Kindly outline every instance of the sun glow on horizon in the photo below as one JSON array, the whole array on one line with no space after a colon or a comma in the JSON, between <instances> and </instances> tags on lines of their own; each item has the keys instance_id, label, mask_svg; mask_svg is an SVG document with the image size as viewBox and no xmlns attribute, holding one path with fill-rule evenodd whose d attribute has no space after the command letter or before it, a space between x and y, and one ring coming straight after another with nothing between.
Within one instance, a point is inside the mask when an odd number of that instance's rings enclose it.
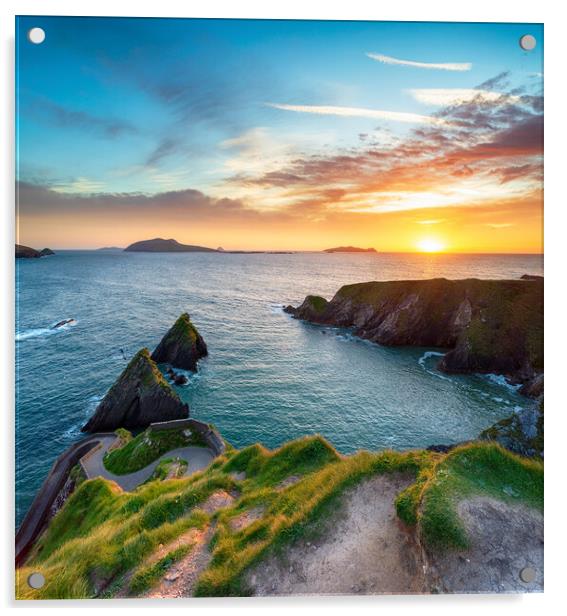
<instances>
[{"instance_id":1,"label":"sun glow on horizon","mask_svg":"<svg viewBox=\"0 0 567 616\"><path fill-rule=\"evenodd\" d=\"M417 247L420 252L432 253L443 252L445 248L445 244L439 240L432 238L425 238L417 242Z\"/></svg>"}]
</instances>

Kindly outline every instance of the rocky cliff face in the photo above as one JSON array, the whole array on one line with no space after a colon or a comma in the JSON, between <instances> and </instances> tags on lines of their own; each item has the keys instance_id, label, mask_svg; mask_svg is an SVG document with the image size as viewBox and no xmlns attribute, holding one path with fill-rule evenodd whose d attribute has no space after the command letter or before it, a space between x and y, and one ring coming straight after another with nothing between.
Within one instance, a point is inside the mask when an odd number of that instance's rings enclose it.
<instances>
[{"instance_id":1,"label":"rocky cliff face","mask_svg":"<svg viewBox=\"0 0 567 616\"><path fill-rule=\"evenodd\" d=\"M167 363L175 367L195 371L197 368L197 361L208 354L207 347L202 337L192 323L189 314L184 313L177 320L173 326L164 336L152 354L153 361L160 363Z\"/></svg>"},{"instance_id":2,"label":"rocky cliff face","mask_svg":"<svg viewBox=\"0 0 567 616\"><path fill-rule=\"evenodd\" d=\"M187 404L183 403L164 378L154 362L153 362L147 349L142 349L134 357L98 406L93 416L82 429L83 432L113 431L120 427L132 429L146 427L153 422L187 418L189 414L189 408Z\"/></svg>"},{"instance_id":3,"label":"rocky cliff face","mask_svg":"<svg viewBox=\"0 0 567 616\"><path fill-rule=\"evenodd\" d=\"M448 372L486 372L506 374L521 382L527 382L543 371L543 278L515 280L456 280L438 279L414 281L374 282L343 286L330 302L318 296L309 296L297 309L289 306L284 310L297 318L316 323L353 328L356 335L381 344L438 347L449 349L438 366Z\"/></svg>"}]
</instances>

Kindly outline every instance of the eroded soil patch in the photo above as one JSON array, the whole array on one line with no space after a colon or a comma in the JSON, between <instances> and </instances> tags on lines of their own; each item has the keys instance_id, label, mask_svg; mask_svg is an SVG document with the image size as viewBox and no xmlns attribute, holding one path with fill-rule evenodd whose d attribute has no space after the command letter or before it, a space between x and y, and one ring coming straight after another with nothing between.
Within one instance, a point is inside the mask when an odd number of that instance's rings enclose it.
<instances>
[{"instance_id":1,"label":"eroded soil patch","mask_svg":"<svg viewBox=\"0 0 567 616\"><path fill-rule=\"evenodd\" d=\"M396 516L394 501L398 493L412 483L412 477L399 474L376 475L344 493L340 500L342 504L332 516L326 520L317 540L313 541L301 540L292 545L281 555L272 555L262 561L249 572L246 581L255 595L420 593L424 591L425 585L421 551L414 541L411 532L405 529Z\"/></svg>"}]
</instances>

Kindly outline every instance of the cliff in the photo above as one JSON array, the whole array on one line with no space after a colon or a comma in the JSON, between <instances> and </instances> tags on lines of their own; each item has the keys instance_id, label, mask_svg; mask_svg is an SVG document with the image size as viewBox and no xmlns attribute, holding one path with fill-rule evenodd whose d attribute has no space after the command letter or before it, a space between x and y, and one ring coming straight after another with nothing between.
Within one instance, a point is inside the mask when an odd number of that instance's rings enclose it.
<instances>
[{"instance_id":1,"label":"cliff","mask_svg":"<svg viewBox=\"0 0 567 616\"><path fill-rule=\"evenodd\" d=\"M128 493L101 477L82 482L31 549L27 563L16 571L17 599L221 596L325 594L377 594L397 592L517 592L542 589L541 573L536 585L522 586L518 571L529 565L540 572L543 564L543 464L517 456L492 443L472 443L442 454L415 450L401 453L361 451L343 456L321 437L311 436L283 444L272 452L257 443L240 450L228 447L208 468L180 479L154 479ZM42 571L47 583L37 591L26 584L29 574ZM430 559L445 573L441 577L427 565Z\"/></svg>"},{"instance_id":2,"label":"cliff","mask_svg":"<svg viewBox=\"0 0 567 616\"><path fill-rule=\"evenodd\" d=\"M343 286L329 303L325 298L309 295L297 309L289 305L285 310L296 318L315 323L353 328L356 335L380 344L392 346L399 345L448 348L438 367L446 372L484 372L505 374L527 384L543 371L543 278L516 280L480 280L476 279L456 280L438 279L411 281L372 282Z\"/></svg>"},{"instance_id":3,"label":"cliff","mask_svg":"<svg viewBox=\"0 0 567 616\"><path fill-rule=\"evenodd\" d=\"M45 248L40 251L27 246L16 244L15 247L15 258L38 258L55 254L51 249Z\"/></svg>"},{"instance_id":4,"label":"cliff","mask_svg":"<svg viewBox=\"0 0 567 616\"><path fill-rule=\"evenodd\" d=\"M83 432L111 431L120 427L129 428L137 428L146 427L153 422L185 418L189 416L189 408L187 404L183 403L164 378L152 359L147 349L141 349L134 357L108 392L98 406L94 414L82 429Z\"/></svg>"},{"instance_id":5,"label":"cliff","mask_svg":"<svg viewBox=\"0 0 567 616\"><path fill-rule=\"evenodd\" d=\"M183 313L162 339L152 354L151 359L157 363L167 363L175 367L195 371L197 368L197 361L208 354L207 347L203 339L191 321L188 313Z\"/></svg>"},{"instance_id":6,"label":"cliff","mask_svg":"<svg viewBox=\"0 0 567 616\"><path fill-rule=\"evenodd\" d=\"M124 249L125 251L132 252L218 252L214 249L200 246L182 244L173 239L168 239L156 238L153 239L135 242Z\"/></svg>"}]
</instances>

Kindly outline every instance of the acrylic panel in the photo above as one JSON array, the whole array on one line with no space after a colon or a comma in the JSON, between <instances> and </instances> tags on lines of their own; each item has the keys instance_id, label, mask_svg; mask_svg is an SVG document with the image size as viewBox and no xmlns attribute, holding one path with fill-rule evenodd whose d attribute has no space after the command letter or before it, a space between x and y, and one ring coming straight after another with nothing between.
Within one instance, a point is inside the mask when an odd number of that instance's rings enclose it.
<instances>
[{"instance_id":1,"label":"acrylic panel","mask_svg":"<svg viewBox=\"0 0 567 616\"><path fill-rule=\"evenodd\" d=\"M16 596L21 599L541 592L543 588L543 30L542 24L42 17L17 17L16 64Z\"/></svg>"}]
</instances>

